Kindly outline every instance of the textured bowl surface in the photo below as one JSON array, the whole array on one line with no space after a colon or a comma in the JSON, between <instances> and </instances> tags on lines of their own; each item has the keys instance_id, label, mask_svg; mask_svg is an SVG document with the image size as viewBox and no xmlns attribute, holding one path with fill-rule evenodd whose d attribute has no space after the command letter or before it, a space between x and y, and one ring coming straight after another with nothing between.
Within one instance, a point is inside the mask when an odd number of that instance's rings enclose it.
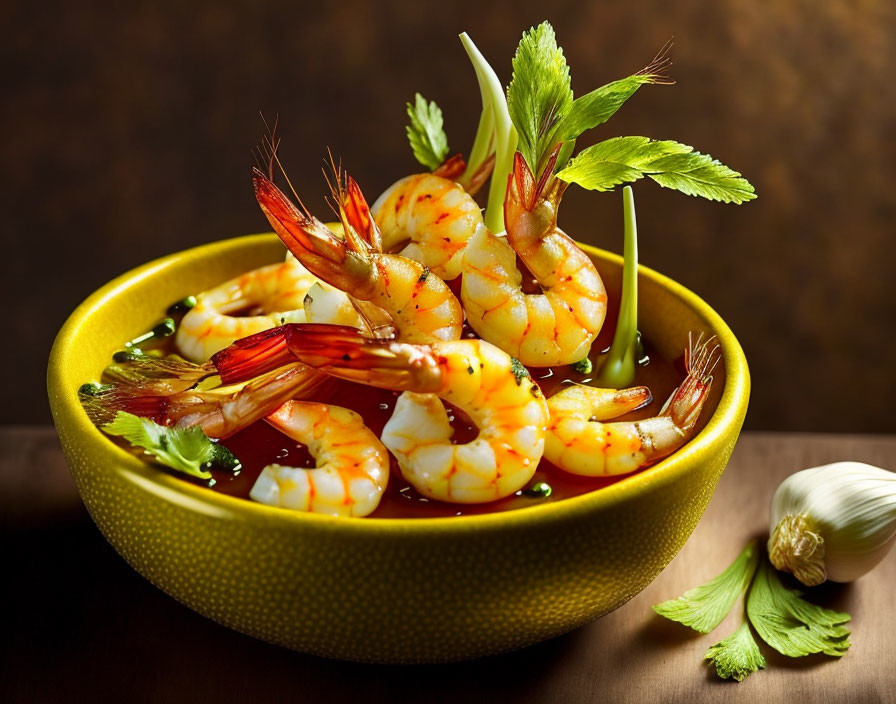
<instances>
[{"instance_id":1,"label":"textured bowl surface","mask_svg":"<svg viewBox=\"0 0 896 704\"><path fill-rule=\"evenodd\" d=\"M295 513L221 495L185 482L135 458L109 441L90 424L76 397L80 384L98 378L115 349L162 318L165 305L249 269L281 258L284 250L274 235L255 235L214 243L163 258L125 274L96 292L75 310L58 335L49 362L48 385L54 419L75 481L90 515L116 550L140 573L176 599L217 622L256 637L309 653L370 662L435 662L471 658L526 646L567 632L617 608L648 585L682 547L704 511L736 442L748 405L749 375L741 347L721 318L699 298L671 280L643 267L639 270L640 328L667 359L679 356L690 331L716 334L724 352L710 401L716 410L698 435L681 450L651 468L598 491L554 503L502 513L435 519L343 519ZM611 293L620 290L621 258L588 247Z\"/></svg>"}]
</instances>

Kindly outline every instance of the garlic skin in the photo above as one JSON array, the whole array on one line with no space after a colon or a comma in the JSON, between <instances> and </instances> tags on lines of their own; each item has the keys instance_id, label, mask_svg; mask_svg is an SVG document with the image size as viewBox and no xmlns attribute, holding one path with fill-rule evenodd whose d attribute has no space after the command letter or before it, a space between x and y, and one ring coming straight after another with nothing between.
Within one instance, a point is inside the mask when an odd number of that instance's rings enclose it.
<instances>
[{"instance_id":1,"label":"garlic skin","mask_svg":"<svg viewBox=\"0 0 896 704\"><path fill-rule=\"evenodd\" d=\"M858 462L839 462L798 472L785 479L777 489L772 500L768 549L771 562L779 570L791 572L806 586L814 586L828 579L838 582L853 581L867 572L880 562L892 546L896 537L896 473Z\"/></svg>"}]
</instances>

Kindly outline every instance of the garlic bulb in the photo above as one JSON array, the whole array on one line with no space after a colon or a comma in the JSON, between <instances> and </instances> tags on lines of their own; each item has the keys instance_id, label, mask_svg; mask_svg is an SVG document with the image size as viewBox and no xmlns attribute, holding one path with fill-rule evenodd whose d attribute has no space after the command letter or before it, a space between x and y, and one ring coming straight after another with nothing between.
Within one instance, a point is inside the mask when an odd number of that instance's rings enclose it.
<instances>
[{"instance_id":1,"label":"garlic bulb","mask_svg":"<svg viewBox=\"0 0 896 704\"><path fill-rule=\"evenodd\" d=\"M772 500L768 549L771 562L777 569L790 572L805 585L814 586L828 579L839 582L849 582L868 572L887 554L896 536L896 473L857 462L840 462L797 472L783 481L776 491Z\"/></svg>"}]
</instances>

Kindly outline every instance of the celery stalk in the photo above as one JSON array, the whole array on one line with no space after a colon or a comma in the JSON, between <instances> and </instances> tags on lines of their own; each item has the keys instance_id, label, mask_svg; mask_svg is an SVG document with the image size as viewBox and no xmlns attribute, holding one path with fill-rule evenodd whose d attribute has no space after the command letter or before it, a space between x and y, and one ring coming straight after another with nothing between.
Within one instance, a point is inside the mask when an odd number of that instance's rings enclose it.
<instances>
[{"instance_id":1,"label":"celery stalk","mask_svg":"<svg viewBox=\"0 0 896 704\"><path fill-rule=\"evenodd\" d=\"M626 186L623 190L624 212L624 256L622 289L620 310L616 329L611 347L602 365L597 378L601 386L612 388L623 388L629 386L634 382L638 335L637 324L637 268L638 262L636 217L632 187Z\"/></svg>"},{"instance_id":2,"label":"celery stalk","mask_svg":"<svg viewBox=\"0 0 896 704\"><path fill-rule=\"evenodd\" d=\"M503 213L503 205L508 177L512 168L513 157L517 143L517 133L511 122L504 90L495 72L466 33L461 33L460 39L473 65L479 85L483 104L483 111L471 160L483 150L483 142L490 142L492 133L495 141L496 161L490 184L488 202L484 216L485 225L494 233L502 232L504 228ZM486 116L491 113L491 122Z\"/></svg>"}]
</instances>

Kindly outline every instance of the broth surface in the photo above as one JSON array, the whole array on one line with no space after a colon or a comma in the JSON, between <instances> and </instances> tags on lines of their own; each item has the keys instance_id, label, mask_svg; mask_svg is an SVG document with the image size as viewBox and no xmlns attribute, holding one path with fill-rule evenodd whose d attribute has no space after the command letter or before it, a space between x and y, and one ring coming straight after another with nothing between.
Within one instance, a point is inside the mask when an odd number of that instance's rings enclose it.
<instances>
[{"instance_id":1,"label":"broth surface","mask_svg":"<svg viewBox=\"0 0 896 704\"><path fill-rule=\"evenodd\" d=\"M400 474L395 460L390 453L391 474L388 486L378 507L368 518L423 518L471 515L512 510L575 497L610 485L632 474L607 477L582 477L570 474L542 459L527 487L543 482L552 488L549 496L528 496L522 490L506 498L484 504L454 504L428 499L420 495ZM221 441L240 460L242 467L236 472L213 468L213 480L207 484L212 491L249 500L249 493L263 468L272 463L296 467L314 468L315 463L306 446L295 442L262 420ZM379 437L400 393L347 381L336 379L308 400L330 403L352 409L360 414L369 428ZM652 403L614 420L637 420L657 415L668 397L685 377L683 355L673 361L665 360L644 340L645 363L637 365L634 385L645 385L653 394ZM567 365L528 369L532 377L548 398L570 382L599 386L593 379L596 374L582 375ZM616 325L616 310L611 309L600 334L593 344L591 357L597 370L601 356L609 348ZM459 410L448 407L450 421L454 429L453 441L458 444L468 442L476 437L478 430ZM140 347L163 354L176 353L173 336L151 341ZM478 336L465 324L462 336L470 338ZM712 412L706 408L698 425L698 431ZM180 479L205 486L205 482L176 474Z\"/></svg>"}]
</instances>

